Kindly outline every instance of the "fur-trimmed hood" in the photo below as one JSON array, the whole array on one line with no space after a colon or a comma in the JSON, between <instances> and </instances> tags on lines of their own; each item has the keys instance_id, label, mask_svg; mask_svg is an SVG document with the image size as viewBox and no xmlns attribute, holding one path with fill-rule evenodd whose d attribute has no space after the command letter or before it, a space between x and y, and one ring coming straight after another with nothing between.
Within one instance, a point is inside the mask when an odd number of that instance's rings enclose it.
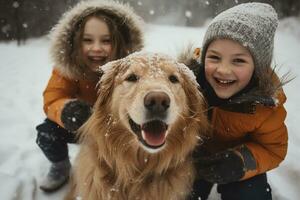
<instances>
[{"instance_id":1,"label":"fur-trimmed hood","mask_svg":"<svg viewBox=\"0 0 300 200\"><path fill-rule=\"evenodd\" d=\"M256 104L262 104L266 106L274 106L284 103L286 98L282 91L282 86L291 80L288 77L289 74L286 74L279 78L275 72L275 68L270 67L264 71L260 70L259 74L255 73L255 79L252 87L245 92L243 92L226 101L226 108L231 110L237 108L235 104L240 104L243 110L242 112L253 112ZM194 48L191 44L182 51L180 53L177 58L179 62L181 62L188 66L195 74L200 85L204 91L204 95L207 88L203 88L203 85L201 85L201 82L206 81L204 70L204 65L200 63L201 53L200 48Z\"/></svg>"},{"instance_id":2,"label":"fur-trimmed hood","mask_svg":"<svg viewBox=\"0 0 300 200\"><path fill-rule=\"evenodd\" d=\"M142 49L143 45L143 38L142 27L144 23L142 19L138 15L134 13L133 9L127 4L123 4L118 2L105 0L92 0L80 2L64 14L59 21L50 32L51 45L50 49L50 53L53 63L54 61L55 68L59 70L62 75L68 78L74 79L78 79L82 78L84 71L71 59L71 55L73 50L73 36L75 32L77 24L85 17L91 14L99 11L103 13L113 17L118 21L118 25L125 26L129 30L129 34L130 38L126 38L131 44L131 51L133 52Z\"/></svg>"}]
</instances>

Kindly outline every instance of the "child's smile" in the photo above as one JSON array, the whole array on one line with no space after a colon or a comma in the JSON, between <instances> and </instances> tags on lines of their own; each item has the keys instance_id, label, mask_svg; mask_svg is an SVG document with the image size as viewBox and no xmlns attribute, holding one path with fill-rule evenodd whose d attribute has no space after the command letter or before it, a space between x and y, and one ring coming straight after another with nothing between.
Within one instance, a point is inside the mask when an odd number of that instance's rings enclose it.
<instances>
[{"instance_id":1,"label":"child's smile","mask_svg":"<svg viewBox=\"0 0 300 200\"><path fill-rule=\"evenodd\" d=\"M223 98L225 99L230 97L235 91L235 89L237 86L237 81L235 80L226 79L222 78L213 77L213 79L209 79L211 80L209 82L211 86L212 86L218 97Z\"/></svg>"},{"instance_id":2,"label":"child's smile","mask_svg":"<svg viewBox=\"0 0 300 200\"><path fill-rule=\"evenodd\" d=\"M225 99L229 98L246 87L250 80L254 71L254 62L250 53L246 48L242 46L237 42L231 40L225 39L217 39L212 42L208 47L207 52L205 56L205 75L207 80L212 87L219 98Z\"/></svg>"},{"instance_id":3,"label":"child's smile","mask_svg":"<svg viewBox=\"0 0 300 200\"><path fill-rule=\"evenodd\" d=\"M96 65L99 66L105 64L107 61L108 56L87 56L87 57L89 61L92 65Z\"/></svg>"}]
</instances>

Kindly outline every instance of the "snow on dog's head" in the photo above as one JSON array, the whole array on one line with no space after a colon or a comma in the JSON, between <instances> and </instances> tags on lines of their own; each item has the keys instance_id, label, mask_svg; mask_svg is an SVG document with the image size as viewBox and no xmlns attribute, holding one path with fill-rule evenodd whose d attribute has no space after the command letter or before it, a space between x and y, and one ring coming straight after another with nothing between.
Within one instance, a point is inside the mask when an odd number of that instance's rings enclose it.
<instances>
[{"instance_id":1,"label":"snow on dog's head","mask_svg":"<svg viewBox=\"0 0 300 200\"><path fill-rule=\"evenodd\" d=\"M201 133L201 129L205 130L207 126L204 114L205 104L202 94L199 92L197 83L194 75L184 64L178 63L175 59L163 54L143 52L137 52L119 60L111 62L101 67L103 74L99 83L99 88L98 99L94 107L94 114L88 122L98 123L98 126L105 130L103 140L103 145L108 145L112 152L114 152L113 148L122 149L126 152L137 152L141 148L143 152L154 153L161 153L181 151L182 155L188 153L196 144ZM100 137L100 131L94 131L95 137ZM105 121L105 123L100 124L101 121Z\"/></svg>"}]
</instances>

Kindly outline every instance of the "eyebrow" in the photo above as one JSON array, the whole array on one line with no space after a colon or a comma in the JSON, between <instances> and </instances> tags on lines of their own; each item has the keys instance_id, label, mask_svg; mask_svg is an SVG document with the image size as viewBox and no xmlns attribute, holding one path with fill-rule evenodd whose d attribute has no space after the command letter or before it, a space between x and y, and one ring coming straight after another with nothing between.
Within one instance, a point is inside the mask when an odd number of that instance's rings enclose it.
<instances>
[{"instance_id":1,"label":"eyebrow","mask_svg":"<svg viewBox=\"0 0 300 200\"><path fill-rule=\"evenodd\" d=\"M239 53L237 54L233 54L233 56L249 56L245 53Z\"/></svg>"},{"instance_id":2,"label":"eyebrow","mask_svg":"<svg viewBox=\"0 0 300 200\"><path fill-rule=\"evenodd\" d=\"M220 53L214 50L208 50L207 52L215 53L216 54L220 54Z\"/></svg>"}]
</instances>

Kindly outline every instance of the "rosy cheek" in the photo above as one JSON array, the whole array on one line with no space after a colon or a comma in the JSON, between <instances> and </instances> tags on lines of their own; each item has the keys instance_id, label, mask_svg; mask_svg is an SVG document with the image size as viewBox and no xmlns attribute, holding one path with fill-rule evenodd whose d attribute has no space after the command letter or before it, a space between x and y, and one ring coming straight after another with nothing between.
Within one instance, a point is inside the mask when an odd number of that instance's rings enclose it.
<instances>
[{"instance_id":1,"label":"rosy cheek","mask_svg":"<svg viewBox=\"0 0 300 200\"><path fill-rule=\"evenodd\" d=\"M251 79L253 72L254 71L249 71L251 70L247 71L236 71L236 74L239 76L240 80L247 81L249 81Z\"/></svg>"},{"instance_id":2,"label":"rosy cheek","mask_svg":"<svg viewBox=\"0 0 300 200\"><path fill-rule=\"evenodd\" d=\"M110 44L108 47L107 45L106 51L110 54L112 52L112 48Z\"/></svg>"},{"instance_id":3,"label":"rosy cheek","mask_svg":"<svg viewBox=\"0 0 300 200\"><path fill-rule=\"evenodd\" d=\"M82 53L84 54L88 51L88 47L84 45L82 47Z\"/></svg>"},{"instance_id":4,"label":"rosy cheek","mask_svg":"<svg viewBox=\"0 0 300 200\"><path fill-rule=\"evenodd\" d=\"M246 74L243 78L246 84L248 84L251 78L251 74Z\"/></svg>"},{"instance_id":5,"label":"rosy cheek","mask_svg":"<svg viewBox=\"0 0 300 200\"><path fill-rule=\"evenodd\" d=\"M207 77L211 75L213 73L214 67L212 64L208 63L205 67L205 76Z\"/></svg>"}]
</instances>

